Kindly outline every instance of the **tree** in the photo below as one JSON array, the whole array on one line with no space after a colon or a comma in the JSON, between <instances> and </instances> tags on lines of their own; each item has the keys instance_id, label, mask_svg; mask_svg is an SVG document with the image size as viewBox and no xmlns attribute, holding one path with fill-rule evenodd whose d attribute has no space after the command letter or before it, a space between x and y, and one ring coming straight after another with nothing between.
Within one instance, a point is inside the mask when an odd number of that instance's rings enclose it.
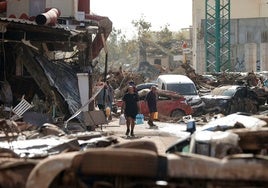
<instances>
[{"instance_id":1,"label":"tree","mask_svg":"<svg viewBox=\"0 0 268 188\"><path fill-rule=\"evenodd\" d=\"M169 30L169 25L167 24L162 27L160 31L151 31L151 23L145 20L144 16L137 20L133 20L132 23L136 30L137 35L130 39L127 39L126 35L120 30L113 28L113 29L108 38L107 43L109 53L108 60L108 70L117 70L121 66L123 70L132 71L137 71L139 66L140 62L147 62L147 57L151 55L153 56L166 55L170 57L169 60L170 65L174 63L173 56L182 53L182 42L188 39L186 31L173 32ZM105 53L102 51L99 58L99 69L101 73L103 72L105 59Z\"/></svg>"},{"instance_id":2,"label":"tree","mask_svg":"<svg viewBox=\"0 0 268 188\"><path fill-rule=\"evenodd\" d=\"M129 40L127 40L125 35L123 34L121 30L116 30L114 27L113 29L109 36L107 41L107 45L109 53L108 60L108 70L115 69L119 70L117 69L121 66L125 66L126 69L128 63L129 64L131 68L135 67L137 62L138 62L138 47L137 42L135 39ZM98 66L99 67L99 71L102 72L104 67L105 55L106 54L102 51L100 54L98 61L100 62Z\"/></svg>"},{"instance_id":3,"label":"tree","mask_svg":"<svg viewBox=\"0 0 268 188\"><path fill-rule=\"evenodd\" d=\"M132 21L132 23L136 28L138 32L138 38L139 48L140 62L146 62L147 60L147 53L146 49L147 47L147 43L142 39L147 39L151 37L151 33L150 30L152 24L146 21L145 20L144 16L143 16L138 20L136 20Z\"/></svg>"}]
</instances>

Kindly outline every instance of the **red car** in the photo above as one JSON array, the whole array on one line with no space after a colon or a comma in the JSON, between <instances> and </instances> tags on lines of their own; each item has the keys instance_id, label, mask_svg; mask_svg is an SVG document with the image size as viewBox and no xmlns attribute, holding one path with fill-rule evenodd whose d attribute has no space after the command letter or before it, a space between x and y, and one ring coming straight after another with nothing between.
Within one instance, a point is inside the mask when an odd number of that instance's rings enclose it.
<instances>
[{"instance_id":1,"label":"red car","mask_svg":"<svg viewBox=\"0 0 268 188\"><path fill-rule=\"evenodd\" d=\"M159 116L163 116L174 117L179 118L186 115L190 115L194 112L193 111L190 105L187 104L186 99L182 96L175 92L163 90L158 90L158 96L157 107ZM139 95L140 99L139 103L141 111L141 112L144 116L148 116L149 112L149 110L146 101L144 101L146 94L150 91L147 89L139 91ZM122 106L122 100L118 100L117 102L117 106L120 107Z\"/></svg>"}]
</instances>

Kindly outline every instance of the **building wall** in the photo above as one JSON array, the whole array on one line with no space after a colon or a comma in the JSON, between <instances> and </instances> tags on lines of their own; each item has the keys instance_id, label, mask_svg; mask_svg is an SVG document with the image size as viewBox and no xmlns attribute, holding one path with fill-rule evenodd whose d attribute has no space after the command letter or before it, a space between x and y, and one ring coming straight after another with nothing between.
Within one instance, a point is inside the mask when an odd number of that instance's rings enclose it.
<instances>
[{"instance_id":1,"label":"building wall","mask_svg":"<svg viewBox=\"0 0 268 188\"><path fill-rule=\"evenodd\" d=\"M267 0L231 0L231 18L251 18L264 17L268 17L268 7Z\"/></svg>"},{"instance_id":2,"label":"building wall","mask_svg":"<svg viewBox=\"0 0 268 188\"><path fill-rule=\"evenodd\" d=\"M156 59L160 59L161 61L161 66L164 68L169 68L169 57L167 56L163 57L160 57L162 58L156 57L147 57L147 61L152 65L155 65L155 61Z\"/></svg>"},{"instance_id":3,"label":"building wall","mask_svg":"<svg viewBox=\"0 0 268 188\"><path fill-rule=\"evenodd\" d=\"M46 0L46 7L51 8L58 8L61 12L61 17L74 17L77 11L78 4L78 0Z\"/></svg>"},{"instance_id":4,"label":"building wall","mask_svg":"<svg viewBox=\"0 0 268 188\"><path fill-rule=\"evenodd\" d=\"M24 1L16 0L11 0L7 1L7 17L17 18L28 19L31 17L35 16L45 11L45 0L22 0Z\"/></svg>"},{"instance_id":5,"label":"building wall","mask_svg":"<svg viewBox=\"0 0 268 188\"><path fill-rule=\"evenodd\" d=\"M264 49L267 49L265 44L268 44L268 31L267 22L268 18L243 18L241 19L232 19L231 22L231 67L231 71L266 71L268 62L267 56L264 54L268 54ZM205 43L204 38L202 34L200 34L200 38L197 37L196 50L195 52L197 57L195 68L198 73L201 74L205 73L206 68L205 51ZM205 27L205 20L202 20L201 29L201 33L204 33Z\"/></svg>"},{"instance_id":6,"label":"building wall","mask_svg":"<svg viewBox=\"0 0 268 188\"><path fill-rule=\"evenodd\" d=\"M46 8L57 8L61 13L61 17L75 17L78 10L78 0L10 0L8 1L7 2L7 17L11 17L27 19L27 17L34 17L44 12Z\"/></svg>"},{"instance_id":7,"label":"building wall","mask_svg":"<svg viewBox=\"0 0 268 188\"><path fill-rule=\"evenodd\" d=\"M192 0L192 4L193 16L192 15L193 22L192 20L193 28L193 37L192 35L193 43L192 51L193 55L193 66L198 74L203 74L205 66L205 60L204 51L201 51L202 47L202 46L204 43L204 36L202 26L202 21L205 17L205 0Z\"/></svg>"},{"instance_id":8,"label":"building wall","mask_svg":"<svg viewBox=\"0 0 268 188\"><path fill-rule=\"evenodd\" d=\"M252 67L258 68L258 62L261 68L268 67L263 64L267 62L262 62L263 59L266 59L261 54L261 43L267 43L268 31L268 0L231 0L231 47L232 45L231 54L231 63L233 71L241 71L238 67L242 67L246 71L251 71L246 68L252 69ZM205 50L202 50L202 46L204 42L205 4L206 0L193 0L193 10L193 65L197 72L197 73L202 74L205 72L206 68ZM252 43L256 43L256 57L246 58L245 60L245 56L250 50L246 48L253 45L247 45ZM247 62L246 59L256 59L256 65L250 66L246 63L253 63L251 62Z\"/></svg>"},{"instance_id":9,"label":"building wall","mask_svg":"<svg viewBox=\"0 0 268 188\"><path fill-rule=\"evenodd\" d=\"M241 18L249 18L264 17L268 17L268 0L230 0L231 4L231 17L232 19ZM206 6L205 0L192 0L193 2L193 13L196 14L197 12L197 20L200 20L205 18L205 4Z\"/></svg>"},{"instance_id":10,"label":"building wall","mask_svg":"<svg viewBox=\"0 0 268 188\"><path fill-rule=\"evenodd\" d=\"M263 71L268 71L268 43L261 43L260 46L260 62L262 62L264 63L260 63L260 70Z\"/></svg>"}]
</instances>

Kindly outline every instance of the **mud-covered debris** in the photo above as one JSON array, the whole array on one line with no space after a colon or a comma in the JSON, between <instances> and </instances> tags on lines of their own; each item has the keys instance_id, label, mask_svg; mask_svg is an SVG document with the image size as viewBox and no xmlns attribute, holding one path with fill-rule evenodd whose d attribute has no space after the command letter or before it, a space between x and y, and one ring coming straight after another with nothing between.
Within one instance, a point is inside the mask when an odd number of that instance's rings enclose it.
<instances>
[{"instance_id":1,"label":"mud-covered debris","mask_svg":"<svg viewBox=\"0 0 268 188\"><path fill-rule=\"evenodd\" d=\"M36 165L38 161L31 160L27 160L15 158L0 158L0 187L11 188L24 188L26 185L27 179L32 170Z\"/></svg>"}]
</instances>

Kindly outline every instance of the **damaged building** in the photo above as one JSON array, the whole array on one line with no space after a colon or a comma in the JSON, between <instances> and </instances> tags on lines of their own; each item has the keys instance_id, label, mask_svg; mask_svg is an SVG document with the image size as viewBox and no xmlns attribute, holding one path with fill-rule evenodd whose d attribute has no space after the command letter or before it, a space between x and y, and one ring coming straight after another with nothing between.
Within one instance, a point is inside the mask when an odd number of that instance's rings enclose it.
<instances>
[{"instance_id":1,"label":"damaged building","mask_svg":"<svg viewBox=\"0 0 268 188\"><path fill-rule=\"evenodd\" d=\"M14 108L23 99L31 104L33 114L28 116L39 117L39 121L58 118L64 118L72 116L92 94L92 85L93 81L91 75L93 71L93 59L97 57L99 53L104 46L106 40L112 29L112 22L107 17L90 14L89 0L66 0L62 1L35 0L19 1L12 0L8 1L1 1L0 34L1 32L0 63L1 92L0 99L3 109ZM80 92L78 83L81 75L86 77L87 84L84 88L83 93ZM10 116L10 113L3 111L4 116ZM94 105L88 105L87 110L92 109ZM88 97L83 102L81 95Z\"/></svg>"},{"instance_id":2,"label":"damaged building","mask_svg":"<svg viewBox=\"0 0 268 188\"><path fill-rule=\"evenodd\" d=\"M0 48L0 77L1 81L0 99L2 106L1 115L11 119L0 119L0 130L2 134L0 145L0 187L10 188L87 187L112 187L116 188L129 187L167 187L266 187L268 180L267 139L268 133L267 124L268 120L265 114L252 117L245 113L234 114L224 117L219 114L212 117L201 116L199 120L191 116L191 107L187 106L189 116L182 117L183 123L177 121L172 126L165 122L157 122L159 129L150 129L144 124L135 127L135 133L139 136L125 137L125 125L120 127L118 119L108 123L111 124L100 131L68 131L67 123L75 117L81 122L87 120L82 111L95 112L91 102L101 88L92 87L95 83L94 75L95 59L103 48L107 54L105 42L112 29L112 23L108 17L91 15L89 10L89 0L10 0L0 2L0 9L2 15L0 22L1 43ZM205 91L227 83L245 80L252 86L256 86L257 76L252 74L245 76L227 74L204 76L198 75L192 67L186 63L181 65L181 70L195 82L199 89ZM109 80L111 84L116 84L119 95L125 93L125 87L130 79L137 84L142 82L144 78L138 73L126 73L120 68L119 72L112 74ZM180 94L164 91L161 103L167 101L166 106L171 106L170 100L180 99L181 105L187 105L186 100ZM64 119L64 128L55 123L60 119ZM29 123L11 121L21 118ZM98 120L99 114L93 114L94 121ZM142 69L151 66L146 63ZM219 78L212 81L212 76ZM30 126L30 122L34 124L39 126ZM267 94L263 98L267 101Z\"/></svg>"}]
</instances>

